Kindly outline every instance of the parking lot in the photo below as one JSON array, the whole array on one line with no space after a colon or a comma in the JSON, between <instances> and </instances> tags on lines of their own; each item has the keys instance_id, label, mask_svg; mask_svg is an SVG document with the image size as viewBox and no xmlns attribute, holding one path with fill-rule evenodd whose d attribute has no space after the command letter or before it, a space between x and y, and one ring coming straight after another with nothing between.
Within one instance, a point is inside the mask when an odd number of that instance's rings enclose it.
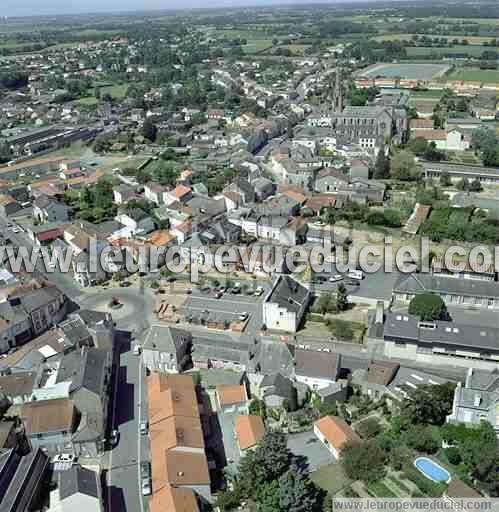
<instances>
[{"instance_id":1,"label":"parking lot","mask_svg":"<svg viewBox=\"0 0 499 512\"><path fill-rule=\"evenodd\" d=\"M320 293L336 293L339 284L342 283L346 286L349 296L356 302L362 302L373 303L377 300L389 301L391 297L392 291L394 285L401 275L398 271L387 273L380 271L370 274L364 274L364 279L356 279L350 278L344 273L337 272L336 266L332 265L332 269L330 273L317 273L315 277L315 282L312 289ZM335 276L341 276L341 279L335 280Z\"/></svg>"},{"instance_id":2,"label":"parking lot","mask_svg":"<svg viewBox=\"0 0 499 512\"><path fill-rule=\"evenodd\" d=\"M184 303L179 309L187 321L194 322L208 323L212 322L219 323L241 321L248 321L245 330L248 333L254 333L262 326L262 307L261 305L266 294L269 289L269 284L261 285L263 290L260 294L254 294L250 295L241 293L232 293L231 290L209 289L202 290L194 288Z\"/></svg>"}]
</instances>

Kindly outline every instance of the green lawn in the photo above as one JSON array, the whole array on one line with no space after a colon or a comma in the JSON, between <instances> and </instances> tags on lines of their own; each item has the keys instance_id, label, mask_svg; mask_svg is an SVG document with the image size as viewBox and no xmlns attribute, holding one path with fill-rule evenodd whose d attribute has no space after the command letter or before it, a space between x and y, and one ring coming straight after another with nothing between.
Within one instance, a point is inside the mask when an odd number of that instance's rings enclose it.
<instances>
[{"instance_id":1,"label":"green lawn","mask_svg":"<svg viewBox=\"0 0 499 512\"><path fill-rule=\"evenodd\" d=\"M452 80L477 81L488 83L495 83L499 84L499 70L492 70L470 69L463 68L455 70L447 77Z\"/></svg>"},{"instance_id":2,"label":"green lawn","mask_svg":"<svg viewBox=\"0 0 499 512\"><path fill-rule=\"evenodd\" d=\"M441 56L451 53L460 53L468 55L472 57L480 57L487 48L482 46L468 45L454 45L450 47L410 47L406 48L408 57L415 57L432 55Z\"/></svg>"},{"instance_id":3,"label":"green lawn","mask_svg":"<svg viewBox=\"0 0 499 512\"><path fill-rule=\"evenodd\" d=\"M76 100L76 104L77 103L84 106L93 106L98 104L98 100L94 97L92 96L88 96L90 97L79 98L81 99Z\"/></svg>"},{"instance_id":4,"label":"green lawn","mask_svg":"<svg viewBox=\"0 0 499 512\"><path fill-rule=\"evenodd\" d=\"M443 91L439 90L427 90L425 91L411 91L410 95L410 99L413 100L429 99L433 99L437 101L442 97Z\"/></svg>"},{"instance_id":5,"label":"green lawn","mask_svg":"<svg viewBox=\"0 0 499 512\"><path fill-rule=\"evenodd\" d=\"M310 476L313 482L319 487L333 495L337 493L352 482L350 480L344 473L341 464L330 464L312 472Z\"/></svg>"},{"instance_id":6,"label":"green lawn","mask_svg":"<svg viewBox=\"0 0 499 512\"><path fill-rule=\"evenodd\" d=\"M123 99L126 95L129 85L127 84L115 84L117 85L113 85L101 88L101 95L108 94L109 94L114 98L119 99Z\"/></svg>"},{"instance_id":7,"label":"green lawn","mask_svg":"<svg viewBox=\"0 0 499 512\"><path fill-rule=\"evenodd\" d=\"M399 497L382 481L373 482L367 486L367 489L370 494L376 497L397 498L395 497Z\"/></svg>"}]
</instances>

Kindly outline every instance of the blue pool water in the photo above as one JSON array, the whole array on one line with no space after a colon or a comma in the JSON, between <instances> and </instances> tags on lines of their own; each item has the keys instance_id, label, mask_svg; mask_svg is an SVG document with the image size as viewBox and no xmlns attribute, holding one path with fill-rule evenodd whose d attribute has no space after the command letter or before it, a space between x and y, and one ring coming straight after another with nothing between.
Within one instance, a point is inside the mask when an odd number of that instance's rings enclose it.
<instances>
[{"instance_id":1,"label":"blue pool water","mask_svg":"<svg viewBox=\"0 0 499 512\"><path fill-rule=\"evenodd\" d=\"M438 464L430 459L425 457L418 457L414 462L417 469L422 473L429 479L435 482L441 482L448 483L451 478L449 472L442 467Z\"/></svg>"}]
</instances>

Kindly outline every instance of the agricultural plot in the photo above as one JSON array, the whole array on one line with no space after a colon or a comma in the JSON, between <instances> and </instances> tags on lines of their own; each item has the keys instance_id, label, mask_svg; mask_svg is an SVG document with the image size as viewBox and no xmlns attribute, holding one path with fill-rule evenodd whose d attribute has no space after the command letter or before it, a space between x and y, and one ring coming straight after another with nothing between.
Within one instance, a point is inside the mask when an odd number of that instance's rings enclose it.
<instances>
[{"instance_id":1,"label":"agricultural plot","mask_svg":"<svg viewBox=\"0 0 499 512\"><path fill-rule=\"evenodd\" d=\"M420 37L429 37L433 38L444 39L444 38L448 41L452 41L456 40L460 41L465 40L467 41L469 45L483 45L486 41L487 43L494 39L493 37L479 36L468 36L460 34L454 35L435 35L417 34ZM373 37L372 39L379 42L382 41L406 41L411 40L416 34L386 34Z\"/></svg>"},{"instance_id":2,"label":"agricultural plot","mask_svg":"<svg viewBox=\"0 0 499 512\"><path fill-rule=\"evenodd\" d=\"M456 80L470 81L474 81L488 83L495 83L499 84L499 70L485 70L470 68L471 69L461 68L454 71L449 75L449 79Z\"/></svg>"},{"instance_id":3,"label":"agricultural plot","mask_svg":"<svg viewBox=\"0 0 499 512\"><path fill-rule=\"evenodd\" d=\"M463 54L472 57L480 57L486 49L485 47L473 45L454 45L449 47L410 47L406 48L408 57L422 57L435 56L436 58L440 58L450 54Z\"/></svg>"}]
</instances>

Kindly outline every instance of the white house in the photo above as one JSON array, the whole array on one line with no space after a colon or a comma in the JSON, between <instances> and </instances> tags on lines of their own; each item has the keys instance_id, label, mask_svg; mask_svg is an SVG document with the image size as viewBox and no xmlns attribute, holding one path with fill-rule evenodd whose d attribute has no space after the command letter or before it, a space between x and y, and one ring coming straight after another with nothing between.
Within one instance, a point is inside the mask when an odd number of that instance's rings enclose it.
<instances>
[{"instance_id":1,"label":"white house","mask_svg":"<svg viewBox=\"0 0 499 512\"><path fill-rule=\"evenodd\" d=\"M285 275L280 275L275 282L271 290L263 302L263 322L267 329L288 332L296 332L305 313L310 299L310 291L289 276Z\"/></svg>"},{"instance_id":2,"label":"white house","mask_svg":"<svg viewBox=\"0 0 499 512\"><path fill-rule=\"evenodd\" d=\"M333 416L325 416L314 423L314 433L318 438L328 449L333 456L337 459L341 458L341 453L347 443L361 443L361 439L349 425L341 418Z\"/></svg>"},{"instance_id":3,"label":"white house","mask_svg":"<svg viewBox=\"0 0 499 512\"><path fill-rule=\"evenodd\" d=\"M307 385L311 390L315 391L326 388L335 382L338 378L340 367L340 358L339 354L312 350L295 349L295 364L293 373L293 377L296 382L300 382Z\"/></svg>"}]
</instances>

